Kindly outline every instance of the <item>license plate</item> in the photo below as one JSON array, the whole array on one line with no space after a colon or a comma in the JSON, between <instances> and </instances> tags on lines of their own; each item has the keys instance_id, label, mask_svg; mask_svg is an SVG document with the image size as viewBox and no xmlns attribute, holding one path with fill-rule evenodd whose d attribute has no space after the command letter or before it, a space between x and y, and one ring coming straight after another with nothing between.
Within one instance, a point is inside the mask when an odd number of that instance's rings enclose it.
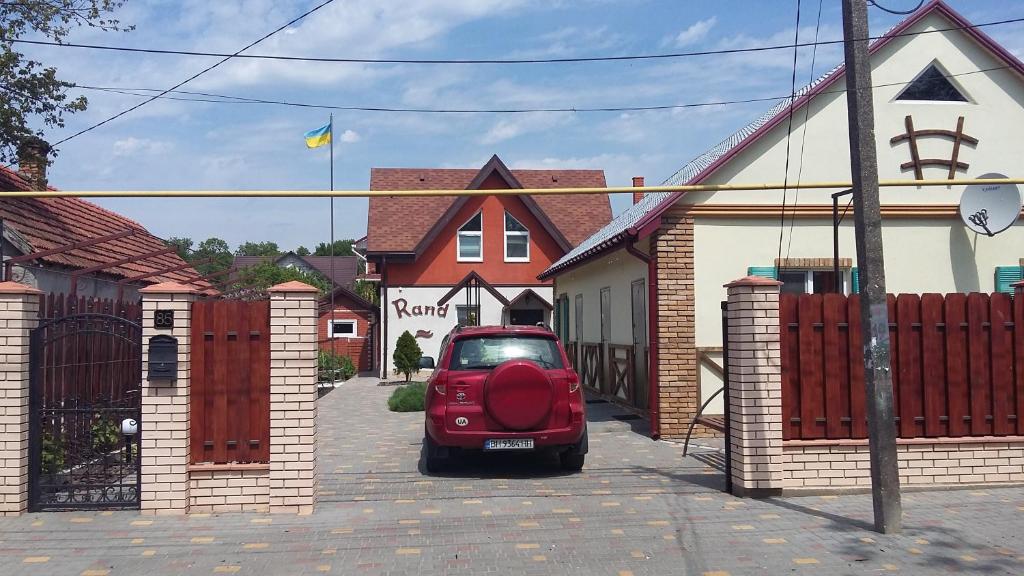
<instances>
[{"instance_id":1,"label":"license plate","mask_svg":"<svg viewBox=\"0 0 1024 576\"><path fill-rule=\"evenodd\" d=\"M485 441L484 450L526 450L534 448L534 441L531 437L526 439L490 439Z\"/></svg>"}]
</instances>

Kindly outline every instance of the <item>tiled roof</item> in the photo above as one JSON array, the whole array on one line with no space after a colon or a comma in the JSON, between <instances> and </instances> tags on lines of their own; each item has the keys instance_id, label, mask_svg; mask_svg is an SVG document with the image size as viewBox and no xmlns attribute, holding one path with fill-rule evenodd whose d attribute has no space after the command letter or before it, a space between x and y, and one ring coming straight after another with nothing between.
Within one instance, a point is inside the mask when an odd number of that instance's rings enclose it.
<instances>
[{"instance_id":1,"label":"tiled roof","mask_svg":"<svg viewBox=\"0 0 1024 576\"><path fill-rule=\"evenodd\" d=\"M301 259L317 270L327 279L331 279L331 256L299 256L293 253L289 253L281 256L236 256L232 265L232 269L240 269L257 265L264 262L275 262L286 255ZM354 284L358 271L358 263L360 259L356 256L334 256L334 282L337 286L350 287Z\"/></svg>"},{"instance_id":2,"label":"tiled roof","mask_svg":"<svg viewBox=\"0 0 1024 576\"><path fill-rule=\"evenodd\" d=\"M796 91L793 98L784 98L755 120L691 161L663 182L662 186L674 186L699 183L746 146L755 141L788 115L792 101L794 111L844 75L844 65L840 64L811 83ZM631 229L653 217L674 203L682 194L678 192L661 192L648 194L593 235L587 238L541 274L542 278L549 277L559 270L586 259L621 240ZM1024 74L1024 64L978 29L970 27L970 23L940 0L934 0L895 26L872 43L869 51L873 53L930 13L937 10L952 22L1007 62L1019 73Z\"/></svg>"},{"instance_id":3,"label":"tiled roof","mask_svg":"<svg viewBox=\"0 0 1024 576\"><path fill-rule=\"evenodd\" d=\"M152 252L166 246L162 240L150 234L139 223L80 198L3 198L3 191L27 191L33 188L20 174L0 166L0 218L30 244L33 251L43 251L128 229L139 230L138 234L83 248L71 250L39 259L45 263L81 269L131 256ZM183 264L183 260L174 251L166 254L105 269L101 273L124 277L134 276ZM148 284L172 281L181 282L197 273L193 268L150 277L141 282ZM200 288L209 288L209 283L200 281L192 284Z\"/></svg>"},{"instance_id":4,"label":"tiled roof","mask_svg":"<svg viewBox=\"0 0 1024 576\"><path fill-rule=\"evenodd\" d=\"M421 240L457 201L457 197L372 197L369 204L367 246L368 252L413 252ZM574 246L589 236L610 220L612 214L608 194L588 195L560 195L534 196L533 200L567 241ZM373 168L371 172L370 189L375 191L441 189L466 189L481 170L473 169ZM603 170L527 170L510 170L517 181L525 188L604 187L606 183Z\"/></svg>"}]
</instances>

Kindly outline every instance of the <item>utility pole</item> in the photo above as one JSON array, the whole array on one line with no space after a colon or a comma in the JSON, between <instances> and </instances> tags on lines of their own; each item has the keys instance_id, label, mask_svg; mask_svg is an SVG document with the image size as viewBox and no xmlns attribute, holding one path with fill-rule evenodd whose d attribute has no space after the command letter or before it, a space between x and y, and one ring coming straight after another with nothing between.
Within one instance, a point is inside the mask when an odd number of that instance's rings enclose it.
<instances>
[{"instance_id":1,"label":"utility pole","mask_svg":"<svg viewBox=\"0 0 1024 576\"><path fill-rule=\"evenodd\" d=\"M877 163L869 55L867 9L866 0L842 0L850 147L855 213L855 233L861 297L860 308L865 369L866 398L875 531L887 534L901 532L902 510L896 443L890 358L889 326L884 271Z\"/></svg>"}]
</instances>

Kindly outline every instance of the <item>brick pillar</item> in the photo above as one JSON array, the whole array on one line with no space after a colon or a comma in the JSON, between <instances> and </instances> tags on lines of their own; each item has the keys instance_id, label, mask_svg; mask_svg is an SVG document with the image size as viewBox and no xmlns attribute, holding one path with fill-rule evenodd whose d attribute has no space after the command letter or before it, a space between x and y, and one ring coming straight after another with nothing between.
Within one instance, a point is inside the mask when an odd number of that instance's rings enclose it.
<instances>
[{"instance_id":1,"label":"brick pillar","mask_svg":"<svg viewBox=\"0 0 1024 576\"><path fill-rule=\"evenodd\" d=\"M317 487L316 450L317 378L317 289L303 283L292 281L269 288L271 329L270 346L271 367L270 378L270 511L288 513L312 513Z\"/></svg>"},{"instance_id":2,"label":"brick pillar","mask_svg":"<svg viewBox=\"0 0 1024 576\"><path fill-rule=\"evenodd\" d=\"M191 304L200 294L192 287L172 282L166 282L141 289L143 313L142 321L143 341L142 359L143 363L140 434L141 478L141 510L148 514L184 514L188 512L189 502L190 426L190 382ZM150 338L162 334L177 338L178 362L176 380L148 380L148 345ZM157 310L174 312L173 328L157 328L154 324L154 317Z\"/></svg>"},{"instance_id":3,"label":"brick pillar","mask_svg":"<svg viewBox=\"0 0 1024 576\"><path fill-rule=\"evenodd\" d=\"M733 493L738 496L759 497L779 495L782 485L782 429L781 362L779 320L779 296L781 283L767 278L747 277L726 285L728 296L728 367L730 434Z\"/></svg>"},{"instance_id":4,"label":"brick pillar","mask_svg":"<svg viewBox=\"0 0 1024 576\"><path fill-rule=\"evenodd\" d=\"M690 206L683 205L670 208L662 217L662 225L652 239L653 252L657 265L657 275L649 281L657 283L658 376L660 433L662 438L682 438L701 404L697 387L697 364L695 330L694 245L694 219L689 213ZM702 425L694 429L694 436L706 436L710 433Z\"/></svg>"},{"instance_id":5,"label":"brick pillar","mask_svg":"<svg viewBox=\"0 0 1024 576\"><path fill-rule=\"evenodd\" d=\"M1 282L0 287L0 516L15 516L27 511L28 499L29 433L30 331L38 325L39 290L28 286L12 282Z\"/></svg>"}]
</instances>

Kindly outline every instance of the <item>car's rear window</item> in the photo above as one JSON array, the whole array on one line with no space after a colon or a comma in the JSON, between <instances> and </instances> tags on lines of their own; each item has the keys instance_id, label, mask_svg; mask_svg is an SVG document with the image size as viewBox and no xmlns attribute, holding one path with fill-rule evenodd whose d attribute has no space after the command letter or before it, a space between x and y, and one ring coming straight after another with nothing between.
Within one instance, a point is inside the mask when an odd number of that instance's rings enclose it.
<instances>
[{"instance_id":1,"label":"car's rear window","mask_svg":"<svg viewBox=\"0 0 1024 576\"><path fill-rule=\"evenodd\" d=\"M493 336L461 339L454 342L450 365L450 370L466 370L491 369L506 361L514 359L528 359L547 369L563 369L562 358L555 340L550 338L523 336Z\"/></svg>"}]
</instances>

